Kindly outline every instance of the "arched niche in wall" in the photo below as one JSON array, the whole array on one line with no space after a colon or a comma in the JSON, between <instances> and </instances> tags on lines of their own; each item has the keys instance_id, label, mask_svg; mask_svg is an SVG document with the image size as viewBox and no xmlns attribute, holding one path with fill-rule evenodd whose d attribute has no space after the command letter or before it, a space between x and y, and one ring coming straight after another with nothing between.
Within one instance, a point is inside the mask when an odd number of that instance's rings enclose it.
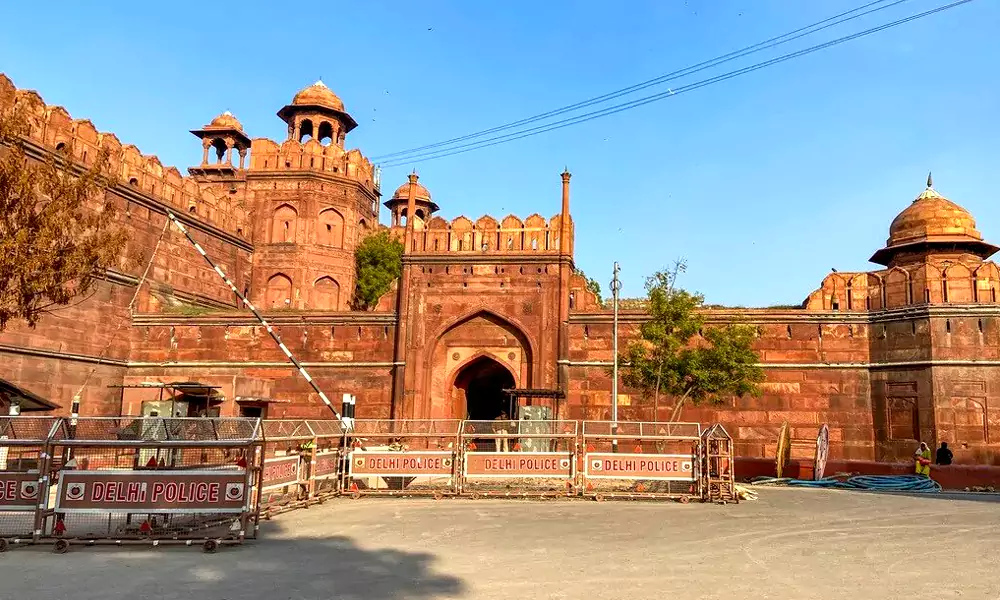
<instances>
[{"instance_id":1,"label":"arched niche in wall","mask_svg":"<svg viewBox=\"0 0 1000 600\"><path fill-rule=\"evenodd\" d=\"M294 243L295 239L297 223L297 212L291 205L283 204L276 208L273 214L272 222L271 243Z\"/></svg>"},{"instance_id":2,"label":"arched niche in wall","mask_svg":"<svg viewBox=\"0 0 1000 600\"><path fill-rule=\"evenodd\" d=\"M292 280L287 276L282 273L276 273L268 279L265 292L265 302L267 307L271 309L290 307L292 295Z\"/></svg>"},{"instance_id":3,"label":"arched niche in wall","mask_svg":"<svg viewBox=\"0 0 1000 600\"><path fill-rule=\"evenodd\" d=\"M343 248L344 232L344 218L337 210L330 208L320 211L317 228L317 243L338 248Z\"/></svg>"},{"instance_id":4,"label":"arched niche in wall","mask_svg":"<svg viewBox=\"0 0 1000 600\"><path fill-rule=\"evenodd\" d=\"M338 310L340 305L340 285L336 280L329 276L325 276L316 280L314 284L313 304L312 308L316 310Z\"/></svg>"}]
</instances>

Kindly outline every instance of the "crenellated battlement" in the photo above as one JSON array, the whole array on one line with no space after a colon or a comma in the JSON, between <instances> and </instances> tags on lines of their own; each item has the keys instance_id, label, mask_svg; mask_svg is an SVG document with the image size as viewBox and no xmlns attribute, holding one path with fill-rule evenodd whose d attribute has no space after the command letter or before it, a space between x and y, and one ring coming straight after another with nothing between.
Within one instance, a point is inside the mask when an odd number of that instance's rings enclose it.
<instances>
[{"instance_id":1,"label":"crenellated battlement","mask_svg":"<svg viewBox=\"0 0 1000 600\"><path fill-rule=\"evenodd\" d=\"M30 127L28 140L46 151L57 151L65 153L82 166L92 167L101 151L106 150L109 156L109 173L117 178L117 184L125 188L131 188L191 217L203 220L234 235L244 236L242 231L248 231L245 212L238 207L235 200L224 193L201 189L195 181L182 175L176 167L164 167L156 155L143 155L136 146L121 143L115 134L99 131L89 119L73 119L64 107L46 104L38 93L32 90L19 90L9 78L0 72L0 109L12 106L23 108Z\"/></svg>"},{"instance_id":2,"label":"crenellated battlement","mask_svg":"<svg viewBox=\"0 0 1000 600\"><path fill-rule=\"evenodd\" d=\"M291 139L281 143L265 138L256 138L252 140L250 158L250 170L258 172L269 171L315 171L351 179L360 183L373 194L378 192L379 184L377 168L357 149L345 150L337 144L325 145L313 138L301 143Z\"/></svg>"},{"instance_id":3,"label":"crenellated battlement","mask_svg":"<svg viewBox=\"0 0 1000 600\"><path fill-rule=\"evenodd\" d=\"M414 223L413 247L407 250L412 253L522 254L535 253L559 254L560 250L561 215L557 214L548 220L536 213L523 220L513 215L508 215L499 222L491 215L483 215L474 222L464 216L457 217L449 222L435 215L425 222L418 218ZM573 224L571 218L568 227L568 255L573 253ZM391 228L392 233L402 239L405 235L406 225L398 225Z\"/></svg>"},{"instance_id":4,"label":"crenellated battlement","mask_svg":"<svg viewBox=\"0 0 1000 600\"><path fill-rule=\"evenodd\" d=\"M826 276L819 289L810 294L805 303L805 309L811 310L860 312L926 304L991 304L997 302L997 292L1000 288L1000 270L993 261L966 261L953 258L893 267L885 270L869 272L835 272Z\"/></svg>"}]
</instances>

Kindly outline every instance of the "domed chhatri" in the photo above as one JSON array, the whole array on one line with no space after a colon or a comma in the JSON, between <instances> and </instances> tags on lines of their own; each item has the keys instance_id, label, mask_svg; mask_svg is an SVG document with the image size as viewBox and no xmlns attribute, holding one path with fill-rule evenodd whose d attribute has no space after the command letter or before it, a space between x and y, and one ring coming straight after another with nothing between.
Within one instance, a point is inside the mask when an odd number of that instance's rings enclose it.
<instances>
[{"instance_id":1,"label":"domed chhatri","mask_svg":"<svg viewBox=\"0 0 1000 600\"><path fill-rule=\"evenodd\" d=\"M347 113L343 101L325 84L319 80L295 94L291 102L278 112L278 116L290 126L290 136L299 142L306 134L315 137L326 133L342 146L344 135L357 127L357 122ZM323 121L340 123L324 133L318 130Z\"/></svg>"},{"instance_id":2,"label":"domed chhatri","mask_svg":"<svg viewBox=\"0 0 1000 600\"><path fill-rule=\"evenodd\" d=\"M313 84L299 91L293 98L292 105L301 106L318 106L331 109L340 112L346 112L344 105L341 99L320 80Z\"/></svg>"},{"instance_id":3,"label":"domed chhatri","mask_svg":"<svg viewBox=\"0 0 1000 600\"><path fill-rule=\"evenodd\" d=\"M430 192L426 187L418 182L419 178L415 172L409 176L414 186L415 214L422 220L426 220L439 210L439 206L433 202ZM397 188L391 197L384 204L390 211L393 226L401 225L405 218L409 199L410 181Z\"/></svg>"},{"instance_id":4,"label":"domed chhatri","mask_svg":"<svg viewBox=\"0 0 1000 600\"><path fill-rule=\"evenodd\" d=\"M985 259L996 252L998 248L983 241L982 235L976 228L975 220L968 211L943 196L934 189L932 177L929 173L926 189L892 221L886 247L875 253L870 260L878 264L889 265L893 257L900 252L910 252L937 247L968 251Z\"/></svg>"},{"instance_id":5,"label":"domed chhatri","mask_svg":"<svg viewBox=\"0 0 1000 600\"><path fill-rule=\"evenodd\" d=\"M409 183L405 183L396 189L391 198L394 201L408 201L410 184ZM415 199L419 201L421 200L429 202L432 200L431 194L425 186L419 183L415 183Z\"/></svg>"},{"instance_id":6,"label":"domed chhatri","mask_svg":"<svg viewBox=\"0 0 1000 600\"><path fill-rule=\"evenodd\" d=\"M239 131L243 131L242 124L232 113L227 110L213 119L205 128L208 129L234 129Z\"/></svg>"}]
</instances>

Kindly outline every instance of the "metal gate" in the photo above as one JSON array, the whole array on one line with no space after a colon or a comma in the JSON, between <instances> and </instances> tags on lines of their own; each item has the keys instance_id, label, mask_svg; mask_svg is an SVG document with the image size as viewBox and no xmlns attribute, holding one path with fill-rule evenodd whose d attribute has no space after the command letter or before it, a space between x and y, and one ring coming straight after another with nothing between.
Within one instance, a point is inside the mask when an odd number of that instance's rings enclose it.
<instances>
[{"instance_id":1,"label":"metal gate","mask_svg":"<svg viewBox=\"0 0 1000 600\"><path fill-rule=\"evenodd\" d=\"M461 426L462 476L461 493L475 498L482 496L520 497L537 496L571 496L577 493L575 473L578 434L577 421L532 420L522 419L506 421L464 421Z\"/></svg>"},{"instance_id":2,"label":"metal gate","mask_svg":"<svg viewBox=\"0 0 1000 600\"><path fill-rule=\"evenodd\" d=\"M676 423L585 421L583 425L582 442L585 450L582 458L583 494L599 501L608 498L675 498L682 502L702 497L700 424L694 423Z\"/></svg>"},{"instance_id":3,"label":"metal gate","mask_svg":"<svg viewBox=\"0 0 1000 600\"><path fill-rule=\"evenodd\" d=\"M460 473L457 469L459 454L459 435L461 420L356 420L346 438L349 452L343 487L354 498L367 494L390 495L431 495L438 497L457 493Z\"/></svg>"},{"instance_id":4,"label":"metal gate","mask_svg":"<svg viewBox=\"0 0 1000 600\"><path fill-rule=\"evenodd\" d=\"M55 551L64 553L71 544L125 543L164 544L202 544L206 551L213 551L220 545L241 543L246 538L256 538L261 468L260 419L234 418L170 418L97 417L59 420L50 439L52 458L48 469L54 500L50 508L39 508L41 536L55 540Z\"/></svg>"}]
</instances>

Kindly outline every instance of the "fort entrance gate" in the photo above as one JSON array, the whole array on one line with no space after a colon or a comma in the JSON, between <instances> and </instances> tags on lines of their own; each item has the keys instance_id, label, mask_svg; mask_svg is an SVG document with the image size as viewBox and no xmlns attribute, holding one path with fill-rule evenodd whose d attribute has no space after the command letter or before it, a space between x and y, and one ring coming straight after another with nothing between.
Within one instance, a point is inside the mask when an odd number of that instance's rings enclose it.
<instances>
[{"instance_id":1,"label":"fort entrance gate","mask_svg":"<svg viewBox=\"0 0 1000 600\"><path fill-rule=\"evenodd\" d=\"M515 379L508 368L488 356L480 356L463 367L456 376L454 386L457 397L465 399L465 406L456 406L457 409L464 411L465 418L477 421L491 421L504 413L510 417L514 412L510 396L503 391L515 386Z\"/></svg>"}]
</instances>

